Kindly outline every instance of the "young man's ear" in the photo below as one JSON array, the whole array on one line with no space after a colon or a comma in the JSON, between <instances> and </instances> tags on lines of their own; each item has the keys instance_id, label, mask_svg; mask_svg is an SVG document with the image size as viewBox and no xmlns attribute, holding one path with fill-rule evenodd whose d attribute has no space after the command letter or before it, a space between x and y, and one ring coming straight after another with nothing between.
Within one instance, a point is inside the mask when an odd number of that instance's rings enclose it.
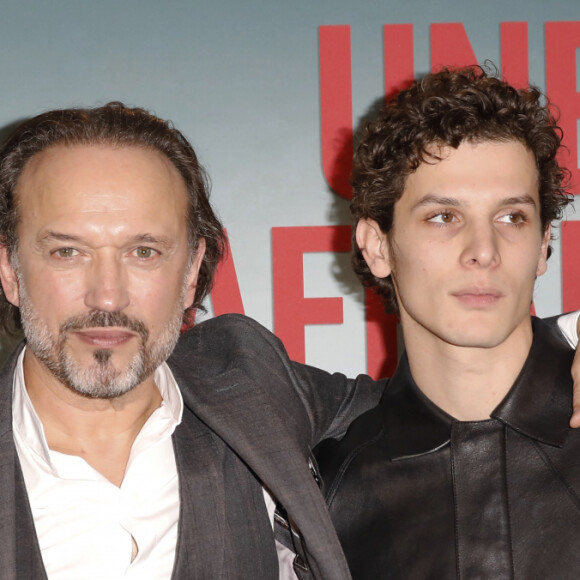
<instances>
[{"instance_id":1,"label":"young man's ear","mask_svg":"<svg viewBox=\"0 0 580 580\"><path fill-rule=\"evenodd\" d=\"M355 236L357 244L369 268L374 276L378 278L386 278L391 274L392 268L387 235L382 231L377 222L371 219L362 219L357 223Z\"/></svg>"},{"instance_id":2,"label":"young man's ear","mask_svg":"<svg viewBox=\"0 0 580 580\"><path fill-rule=\"evenodd\" d=\"M536 274L536 276L541 276L546 272L547 268L548 250L551 239L551 226L549 225L546 229L543 235L542 243L540 248L540 252Z\"/></svg>"},{"instance_id":3,"label":"young man's ear","mask_svg":"<svg viewBox=\"0 0 580 580\"><path fill-rule=\"evenodd\" d=\"M8 248L0 243L0 279L4 293L7 300L16 307L20 307L19 294L19 288L18 277L15 270L13 268L10 259L10 254Z\"/></svg>"}]
</instances>

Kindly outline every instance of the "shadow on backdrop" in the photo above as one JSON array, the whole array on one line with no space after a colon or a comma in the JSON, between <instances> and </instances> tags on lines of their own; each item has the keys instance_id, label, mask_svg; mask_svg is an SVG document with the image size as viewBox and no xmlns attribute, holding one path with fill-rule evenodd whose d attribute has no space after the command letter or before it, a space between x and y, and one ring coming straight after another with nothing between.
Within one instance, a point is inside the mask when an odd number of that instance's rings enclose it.
<instances>
[{"instance_id":1,"label":"shadow on backdrop","mask_svg":"<svg viewBox=\"0 0 580 580\"><path fill-rule=\"evenodd\" d=\"M364 309L367 332L367 361L368 371L374 378L392 376L398 361L398 353L402 352L400 335L398 331L398 318L385 313L380 301L374 292L367 289L361 294L361 283L352 268L352 254L334 253L332 273L344 295L354 295ZM328 184L351 182L351 171L356 135L370 122L377 118L385 103L385 99L381 96L372 103L360 120L353 134L347 129L337 134L336 138L339 151L335 158L330 174L327 178ZM332 224L352 224L349 208L349 200L335 193L330 184L328 190L333 200L328 217ZM335 247L341 246L336 239ZM369 345L369 340L374 343Z\"/></svg>"},{"instance_id":2,"label":"shadow on backdrop","mask_svg":"<svg viewBox=\"0 0 580 580\"><path fill-rule=\"evenodd\" d=\"M3 365L11 353L15 346L22 338L22 336L10 337L0 334L0 367ZM22 118L0 128L0 143L3 143L8 137L26 118ZM1 298L1 300L4 300L3 294Z\"/></svg>"}]
</instances>

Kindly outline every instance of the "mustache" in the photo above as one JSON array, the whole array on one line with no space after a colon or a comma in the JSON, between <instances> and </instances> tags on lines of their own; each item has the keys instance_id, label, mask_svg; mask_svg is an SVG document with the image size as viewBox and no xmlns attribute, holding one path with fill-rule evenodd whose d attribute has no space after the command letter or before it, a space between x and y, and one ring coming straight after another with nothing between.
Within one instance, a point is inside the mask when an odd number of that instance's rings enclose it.
<instances>
[{"instance_id":1,"label":"mustache","mask_svg":"<svg viewBox=\"0 0 580 580\"><path fill-rule=\"evenodd\" d=\"M140 335L145 342L149 336L149 332L146 326L141 320L127 316L126 314L119 312L91 311L89 313L72 317L68 319L61 325L60 329L62 333L70 332L89 328L118 327L125 328Z\"/></svg>"}]
</instances>

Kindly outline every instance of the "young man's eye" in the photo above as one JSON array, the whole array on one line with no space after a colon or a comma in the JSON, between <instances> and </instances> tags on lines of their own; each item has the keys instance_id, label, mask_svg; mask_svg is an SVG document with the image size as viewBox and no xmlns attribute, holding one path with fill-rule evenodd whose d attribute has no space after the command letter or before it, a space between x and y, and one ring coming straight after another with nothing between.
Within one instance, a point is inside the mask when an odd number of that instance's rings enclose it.
<instances>
[{"instance_id":1,"label":"young man's eye","mask_svg":"<svg viewBox=\"0 0 580 580\"><path fill-rule=\"evenodd\" d=\"M449 212L441 212L437 214L432 216L428 220L429 222L434 223L448 224L453 222L455 216Z\"/></svg>"},{"instance_id":2,"label":"young man's eye","mask_svg":"<svg viewBox=\"0 0 580 580\"><path fill-rule=\"evenodd\" d=\"M526 218L522 213L518 212L511 212L513 213L508 213L502 216L498 220L499 222L514 225L518 225L522 224L526 222Z\"/></svg>"}]
</instances>

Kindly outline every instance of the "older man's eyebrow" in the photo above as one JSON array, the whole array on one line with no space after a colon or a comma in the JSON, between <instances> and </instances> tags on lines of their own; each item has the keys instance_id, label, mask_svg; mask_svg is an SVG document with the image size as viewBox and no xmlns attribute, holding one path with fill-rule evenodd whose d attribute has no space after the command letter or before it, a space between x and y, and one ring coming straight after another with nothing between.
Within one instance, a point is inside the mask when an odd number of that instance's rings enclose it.
<instances>
[{"instance_id":1,"label":"older man's eyebrow","mask_svg":"<svg viewBox=\"0 0 580 580\"><path fill-rule=\"evenodd\" d=\"M42 243L54 241L73 242L77 243L81 242L81 238L78 236L49 230L42 233L37 239L38 243Z\"/></svg>"},{"instance_id":2,"label":"older man's eyebrow","mask_svg":"<svg viewBox=\"0 0 580 580\"><path fill-rule=\"evenodd\" d=\"M159 246L165 248L170 248L175 245L174 241L170 238L166 236L158 236L148 233L141 234L138 234L128 239L125 245L148 244ZM38 242L40 245L56 241L79 244L86 244L86 241L80 236L49 230L39 235Z\"/></svg>"},{"instance_id":3,"label":"older man's eyebrow","mask_svg":"<svg viewBox=\"0 0 580 580\"><path fill-rule=\"evenodd\" d=\"M139 234L134 236L129 240L129 244L148 244L155 245L167 248L172 247L176 244L170 237L164 236L158 236L147 233L143 234Z\"/></svg>"}]
</instances>

